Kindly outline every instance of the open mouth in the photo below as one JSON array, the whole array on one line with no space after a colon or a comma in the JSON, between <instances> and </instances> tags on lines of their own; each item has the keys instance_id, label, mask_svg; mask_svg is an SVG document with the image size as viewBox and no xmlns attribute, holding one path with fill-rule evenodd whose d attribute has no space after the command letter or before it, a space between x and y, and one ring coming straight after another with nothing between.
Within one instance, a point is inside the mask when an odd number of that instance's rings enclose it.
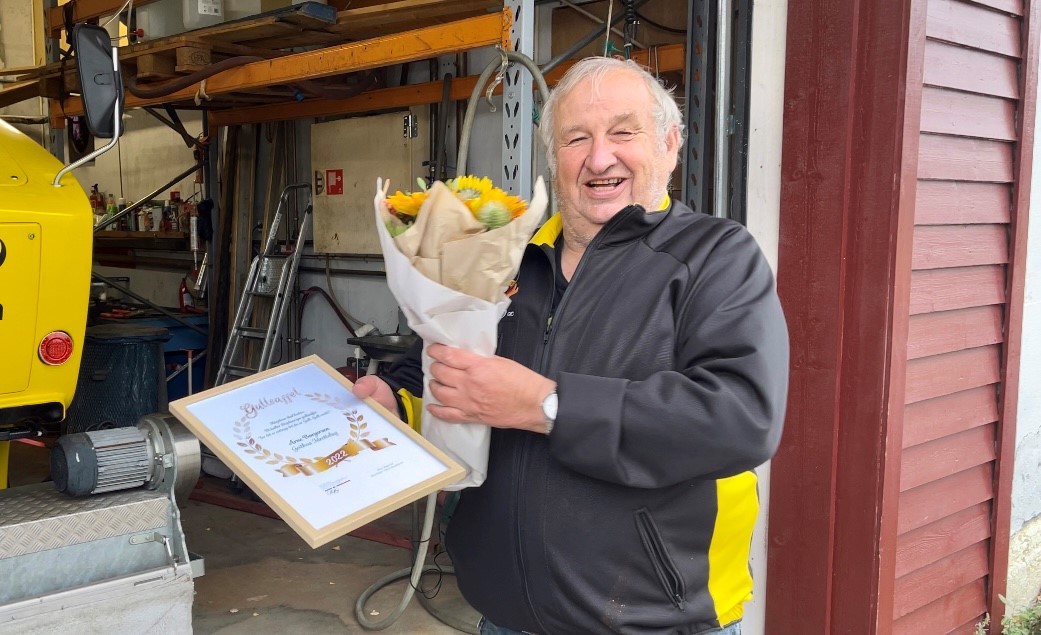
<instances>
[{"instance_id":1,"label":"open mouth","mask_svg":"<svg viewBox=\"0 0 1041 635\"><path fill-rule=\"evenodd\" d=\"M585 186L598 193L610 193L620 187L624 183L625 179L618 177L612 178L594 179L586 182Z\"/></svg>"}]
</instances>

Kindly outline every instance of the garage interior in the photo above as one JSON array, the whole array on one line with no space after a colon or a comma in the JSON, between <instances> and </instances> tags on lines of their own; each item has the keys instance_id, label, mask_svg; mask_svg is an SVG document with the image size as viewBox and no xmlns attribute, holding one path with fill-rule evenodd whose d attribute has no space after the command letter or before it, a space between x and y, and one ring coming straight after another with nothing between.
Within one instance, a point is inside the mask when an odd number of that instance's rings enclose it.
<instances>
[{"instance_id":1,"label":"garage interior","mask_svg":"<svg viewBox=\"0 0 1041 635\"><path fill-rule=\"evenodd\" d=\"M526 195L545 166L530 122L541 101L531 74L500 51L520 51L537 60L550 86L575 59L604 51L638 60L675 88L693 121L692 148L673 180L673 194L699 209L722 208L734 196L730 214L741 220L747 156L747 75L735 71L725 97L735 103L731 119L715 121L713 89L717 44L733 49L737 68L747 70L750 2L733 2L734 42L714 40L715 3L683 0L637 0L633 2L466 2L451 0L226 3L222 22L201 14L177 19L181 0L75 1L44 7L48 64L7 65L1 98L6 120L69 163L106 144L88 133L73 62L63 53L73 24L101 23L117 43L125 85L126 131L115 149L74 172L94 211L93 260L87 327L75 396L61 424L0 425L7 496L51 487L50 450L66 435L134 427L145 414L164 411L170 402L294 359L318 354L350 380L395 360L415 337L386 287L378 242L371 230L371 184L378 175L401 185L463 174L457 165L502 165L501 188ZM199 479L181 505L180 524L189 553L198 556L190 621L195 633L362 632L354 604L385 576L409 569L423 501L406 506L314 550L203 446ZM441 572L425 574L408 606L385 633L474 632L479 616L460 598L436 532L426 561ZM285 305L260 301L247 327L236 318L251 290L271 291L247 274L253 267L292 267L284 281ZM363 611L373 623L393 612L408 585L400 578L368 598ZM142 632L164 631L185 621L156 607L136 613ZM76 615L88 631L100 632L105 604ZM272 331L258 341L236 341L245 330L268 326ZM713 178L712 153L726 157L723 178ZM32 103L42 104L40 115L6 114ZM737 130L717 141L713 128L730 124ZM472 128L465 128L469 104L477 111ZM512 126L524 129L513 138L496 130ZM616 27L608 39L604 34L607 19Z\"/></svg>"}]
</instances>

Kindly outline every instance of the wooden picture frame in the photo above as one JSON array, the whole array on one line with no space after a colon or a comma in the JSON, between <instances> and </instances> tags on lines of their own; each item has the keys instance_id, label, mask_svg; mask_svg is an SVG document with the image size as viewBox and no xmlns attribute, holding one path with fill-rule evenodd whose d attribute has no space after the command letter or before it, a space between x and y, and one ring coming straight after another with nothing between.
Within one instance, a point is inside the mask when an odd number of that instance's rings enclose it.
<instances>
[{"instance_id":1,"label":"wooden picture frame","mask_svg":"<svg viewBox=\"0 0 1041 635\"><path fill-rule=\"evenodd\" d=\"M352 394L352 383L316 355L312 355L170 403L170 411L183 424L314 549L407 504L460 480L466 470L371 398L362 401Z\"/></svg>"}]
</instances>

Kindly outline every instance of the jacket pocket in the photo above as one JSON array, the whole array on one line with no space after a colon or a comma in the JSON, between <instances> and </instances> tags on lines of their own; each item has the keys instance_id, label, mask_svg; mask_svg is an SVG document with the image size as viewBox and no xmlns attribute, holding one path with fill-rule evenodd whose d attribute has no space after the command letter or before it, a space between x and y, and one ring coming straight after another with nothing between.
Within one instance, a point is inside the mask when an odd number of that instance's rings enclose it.
<instances>
[{"instance_id":1,"label":"jacket pocket","mask_svg":"<svg viewBox=\"0 0 1041 635\"><path fill-rule=\"evenodd\" d=\"M669 553L648 509L644 507L635 512L635 519L640 538L662 587L668 597L678 609L683 610L686 602L686 596L685 584Z\"/></svg>"}]
</instances>

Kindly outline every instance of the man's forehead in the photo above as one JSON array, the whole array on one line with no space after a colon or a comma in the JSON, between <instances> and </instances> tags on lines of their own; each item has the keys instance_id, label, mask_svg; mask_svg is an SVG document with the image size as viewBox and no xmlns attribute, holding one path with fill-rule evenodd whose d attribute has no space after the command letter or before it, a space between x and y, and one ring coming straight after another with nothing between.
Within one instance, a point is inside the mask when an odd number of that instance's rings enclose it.
<instances>
[{"instance_id":1,"label":"man's forehead","mask_svg":"<svg viewBox=\"0 0 1041 635\"><path fill-rule=\"evenodd\" d=\"M588 116L576 120L567 122L561 131L566 132L584 129L602 121L606 123L608 128L622 124L638 124L640 121L640 116L637 111L630 110L610 114L610 115L604 118ZM584 109L582 113L588 114Z\"/></svg>"}]
</instances>

